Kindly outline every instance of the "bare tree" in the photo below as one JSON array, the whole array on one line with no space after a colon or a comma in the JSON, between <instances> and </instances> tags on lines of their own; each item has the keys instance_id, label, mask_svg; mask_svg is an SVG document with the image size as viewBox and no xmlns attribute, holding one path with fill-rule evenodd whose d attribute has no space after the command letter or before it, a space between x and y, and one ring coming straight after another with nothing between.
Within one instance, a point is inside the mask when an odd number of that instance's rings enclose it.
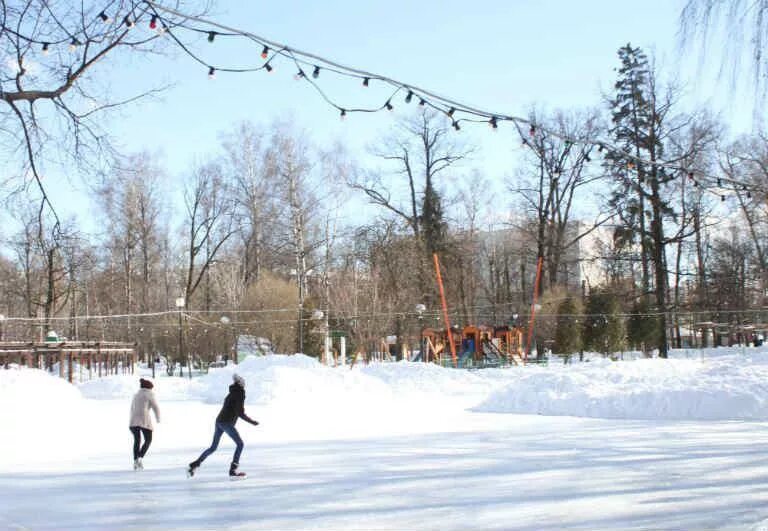
<instances>
[{"instance_id":1,"label":"bare tree","mask_svg":"<svg viewBox=\"0 0 768 531\"><path fill-rule=\"evenodd\" d=\"M241 256L241 277L244 287L257 281L267 261L267 255L275 245L272 239L277 211L274 193L274 176L269 165L269 155L270 143L267 133L248 122L242 122L234 131L223 138L224 157L223 170L228 176L228 180L232 183L242 249Z\"/></svg>"},{"instance_id":2,"label":"bare tree","mask_svg":"<svg viewBox=\"0 0 768 531\"><path fill-rule=\"evenodd\" d=\"M573 218L586 212L577 212L576 207L582 197L586 197L589 185L602 177L602 172L590 170L591 157L596 156L589 140L595 137L601 124L596 109L568 114L558 111L550 117L537 115L535 111L530 116L531 123L539 125L538 131L519 131L530 156L528 165L521 168L522 182L509 183L510 190L520 198L522 208L533 216L532 239L536 246L536 256L543 258L545 267L543 277L549 281L540 285L542 293L546 284L554 286L567 280L567 253L578 245L579 241L613 218L614 213L599 213L591 223L579 224Z\"/></svg>"},{"instance_id":3,"label":"bare tree","mask_svg":"<svg viewBox=\"0 0 768 531\"><path fill-rule=\"evenodd\" d=\"M740 61L745 53L751 58L754 89L758 100L763 100L766 95L765 56L766 36L768 32L768 0L686 0L679 18L681 43L684 47L694 44L699 44L701 63L711 56L713 36L724 36L724 39L717 39L718 44L725 40L725 45L716 45L714 52L720 56L720 77L727 78L729 73L732 87L741 81L740 77L743 73ZM760 105L755 105L755 112L759 111Z\"/></svg>"},{"instance_id":4,"label":"bare tree","mask_svg":"<svg viewBox=\"0 0 768 531\"><path fill-rule=\"evenodd\" d=\"M128 312L147 312L151 306L150 296L152 282L151 273L158 270L159 247L163 229L161 214L161 202L159 184L163 174L154 156L145 152L125 157L122 164L106 178L97 191L97 196L102 212L107 240L106 244L122 267L124 303L120 310Z\"/></svg>"},{"instance_id":5,"label":"bare tree","mask_svg":"<svg viewBox=\"0 0 768 531\"><path fill-rule=\"evenodd\" d=\"M430 110L422 111L401 121L391 135L374 148L374 154L391 164L394 172L404 177L407 188L407 198L404 205L398 197L394 197L392 187L386 185L383 173L378 172L367 175L364 179L353 180L349 183L353 188L364 192L371 202L393 213L409 227L417 239L423 231L424 209L431 207L424 201L436 197L437 181L449 168L469 155L472 151L464 147L455 138L451 138L443 117Z\"/></svg>"},{"instance_id":6,"label":"bare tree","mask_svg":"<svg viewBox=\"0 0 768 531\"><path fill-rule=\"evenodd\" d=\"M191 180L185 192L186 220L185 260L183 286L184 294L189 308L197 290L203 281L208 280L208 272L222 248L236 232L233 214L233 201L219 165L211 162L197 167L193 172ZM207 290L204 306L209 306Z\"/></svg>"},{"instance_id":7,"label":"bare tree","mask_svg":"<svg viewBox=\"0 0 768 531\"><path fill-rule=\"evenodd\" d=\"M13 187L17 190L26 188L30 181L36 182L41 201L38 213L40 231L46 226L57 236L60 226L60 221L43 185L42 175L55 169L54 160L63 160L62 164L68 168L75 167L90 172L103 168L111 153L104 125L109 112L155 91L151 89L120 99L114 98L101 79L107 65L115 62L125 53L145 54L161 51L164 45L158 34L131 28L150 19L150 4L136 0L116 0L107 4L96 2L73 3L63 0L27 0L16 2L3 2L0 6L0 54L11 63L0 77L0 133L5 139L2 144L7 160L19 164L21 180ZM47 206L53 215L51 223L43 224L43 211ZM160 30L173 30L177 21L169 17Z\"/></svg>"}]
</instances>

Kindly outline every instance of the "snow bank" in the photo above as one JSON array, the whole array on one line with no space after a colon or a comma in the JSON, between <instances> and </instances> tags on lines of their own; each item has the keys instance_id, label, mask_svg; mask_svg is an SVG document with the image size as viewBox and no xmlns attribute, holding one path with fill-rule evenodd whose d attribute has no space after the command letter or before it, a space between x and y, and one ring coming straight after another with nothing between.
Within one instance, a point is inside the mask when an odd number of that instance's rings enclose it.
<instances>
[{"instance_id":1,"label":"snow bank","mask_svg":"<svg viewBox=\"0 0 768 531\"><path fill-rule=\"evenodd\" d=\"M738 419L768 420L768 354L756 353L752 356L724 355L712 358L694 359L647 359L628 362L595 361L585 364L529 368L519 372L518 380L493 392L473 409L480 412L513 413L630 419L677 419L719 420Z\"/></svg>"},{"instance_id":2,"label":"snow bank","mask_svg":"<svg viewBox=\"0 0 768 531\"><path fill-rule=\"evenodd\" d=\"M190 379L157 373L154 390L160 401L196 401L213 405L219 405L227 393L235 370L246 380L246 403L253 406L302 411L305 418L322 411L326 420L331 409L341 418L373 412L404 412L409 408L462 410L468 408L480 412L528 414L630 419L686 419L709 420L745 419L768 420L768 349L742 349L738 347L674 352L672 359L645 359L617 362L594 357L590 362L468 371L421 363L378 363L365 366L329 368L304 355L249 357L239 365L210 370L209 374ZM42 371L20 369L0 372L0 398L3 404L22 404L33 413L48 415L74 411L84 399L128 401L139 387L139 374L110 376L81 383L76 387ZM13 414L13 408L4 408L6 418Z\"/></svg>"},{"instance_id":3,"label":"snow bank","mask_svg":"<svg viewBox=\"0 0 768 531\"><path fill-rule=\"evenodd\" d=\"M69 416L82 402L82 396L78 389L63 379L40 369L18 369L0 370L0 426L4 420L17 417L36 418L47 418L61 416Z\"/></svg>"}]
</instances>

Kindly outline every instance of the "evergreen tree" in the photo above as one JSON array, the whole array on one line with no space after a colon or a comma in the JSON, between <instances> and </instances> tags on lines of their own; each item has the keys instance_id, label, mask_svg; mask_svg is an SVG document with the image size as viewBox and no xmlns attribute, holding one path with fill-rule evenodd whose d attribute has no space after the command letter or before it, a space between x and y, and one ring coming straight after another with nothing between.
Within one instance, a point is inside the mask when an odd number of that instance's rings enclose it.
<instances>
[{"instance_id":1,"label":"evergreen tree","mask_svg":"<svg viewBox=\"0 0 768 531\"><path fill-rule=\"evenodd\" d=\"M639 301L632 307L632 313L627 322L627 335L629 343L636 348L640 348L647 357L649 350L649 345L654 345L659 333L658 329L660 325L659 319L652 308L645 301Z\"/></svg>"},{"instance_id":2,"label":"evergreen tree","mask_svg":"<svg viewBox=\"0 0 768 531\"><path fill-rule=\"evenodd\" d=\"M646 91L649 74L648 57L639 49L628 44L617 51L622 66L618 69L618 78L614 86L616 95L610 102L613 126L610 131L616 145L622 147L624 153L611 152L605 157L608 167L617 183L610 200L610 205L619 215L622 223L616 228L615 239L619 247L632 246L639 243L641 270L641 286L643 295L650 293L649 252L649 244L646 227L646 202L641 184L645 181L644 169L636 164L636 158L645 157L647 153L643 142L644 132L648 129L651 119Z\"/></svg>"},{"instance_id":3,"label":"evergreen tree","mask_svg":"<svg viewBox=\"0 0 768 531\"><path fill-rule=\"evenodd\" d=\"M665 251L664 218L675 215L663 196L663 187L675 176L653 163L663 158L663 125L671 104L671 96L659 97L653 72L643 51L628 44L618 50L621 66L615 86L615 96L611 103L613 127L611 131L615 144L622 148L622 152L612 152L605 158L616 183L609 205L618 212L623 225L617 232L617 238L627 244L639 242L642 271L641 285L643 298L648 301L652 293L661 320L654 343L663 358L667 355L667 344L665 318L667 291L667 275Z\"/></svg>"},{"instance_id":4,"label":"evergreen tree","mask_svg":"<svg viewBox=\"0 0 768 531\"><path fill-rule=\"evenodd\" d=\"M618 315L621 309L618 298L614 294L604 291L598 291L591 294L587 299L586 316L584 323L583 332L585 347L596 352L601 352L606 355L625 349L625 327L623 319Z\"/></svg>"},{"instance_id":5,"label":"evergreen tree","mask_svg":"<svg viewBox=\"0 0 768 531\"><path fill-rule=\"evenodd\" d=\"M424 238L425 246L428 256L436 252L441 252L445 247L445 241L447 233L447 225L444 219L442 204L440 196L430 182L425 189L422 210L421 223L422 233Z\"/></svg>"},{"instance_id":6,"label":"evergreen tree","mask_svg":"<svg viewBox=\"0 0 768 531\"><path fill-rule=\"evenodd\" d=\"M578 311L577 305L573 297L567 297L559 306L557 310L557 319L555 335L554 353L563 356L566 361L570 358L570 355L581 350L582 346L582 328L577 317Z\"/></svg>"}]
</instances>

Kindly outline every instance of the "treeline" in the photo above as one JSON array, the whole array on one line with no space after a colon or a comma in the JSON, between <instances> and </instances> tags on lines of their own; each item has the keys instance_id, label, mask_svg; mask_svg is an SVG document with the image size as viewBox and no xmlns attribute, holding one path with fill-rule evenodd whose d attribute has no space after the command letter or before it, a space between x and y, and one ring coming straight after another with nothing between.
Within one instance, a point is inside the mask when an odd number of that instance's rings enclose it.
<instances>
[{"instance_id":1,"label":"treeline","mask_svg":"<svg viewBox=\"0 0 768 531\"><path fill-rule=\"evenodd\" d=\"M760 324L766 293L768 143L762 134L728 141L723 124L705 112L684 110L679 88L661 82L642 50L627 45L620 50L616 84L605 105L588 110L531 111L532 128L519 131L517 168L506 179L506 195L493 195L492 177L466 162L474 148L462 142L446 117L422 110L402 120L375 147L381 168L360 168L343 149L314 147L293 125L280 123L264 128L245 122L223 136L218 155L197 165L184 177L183 202L176 206L164 186L169 181L156 155L148 152L124 156L100 181L88 207L98 213L100 234L88 236L72 221L57 226L16 197L14 215L21 229L5 235L0 270L3 339L34 340L50 329L70 338L138 341L142 353L180 359L179 327L188 354L203 362L230 353L238 334L267 337L278 351L317 354L326 329L346 335L351 349L375 349L384 335L415 344L421 327L442 325L433 254L440 256L452 323L527 324L539 264L537 344L567 355L585 348L610 352L632 347L664 354L703 322L734 327ZM372 206L363 213L351 212L354 193Z\"/></svg>"}]
</instances>

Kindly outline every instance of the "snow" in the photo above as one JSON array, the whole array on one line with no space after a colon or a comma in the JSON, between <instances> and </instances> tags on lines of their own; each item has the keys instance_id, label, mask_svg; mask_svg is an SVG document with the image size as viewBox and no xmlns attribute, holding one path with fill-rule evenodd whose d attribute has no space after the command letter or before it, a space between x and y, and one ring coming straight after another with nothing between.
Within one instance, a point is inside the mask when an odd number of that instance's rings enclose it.
<instances>
[{"instance_id":1,"label":"snow","mask_svg":"<svg viewBox=\"0 0 768 531\"><path fill-rule=\"evenodd\" d=\"M0 370L0 529L649 529L768 529L768 453L764 444L768 420L768 348L745 348L674 351L672 358L613 362L592 354L589 362L468 371L407 362L329 368L303 355L249 357L237 366L220 367L192 380L158 373L154 381L162 413L142 473L131 470L131 438L127 424L130 399L138 387L138 374L103 377L73 385L44 371L25 369ZM237 426L246 444L240 467L251 476L244 482L231 482L225 477L233 446L227 436L193 479L184 477L184 467L210 443L215 418L235 371L246 379L246 412L261 422L256 428L241 421Z\"/></svg>"}]
</instances>

